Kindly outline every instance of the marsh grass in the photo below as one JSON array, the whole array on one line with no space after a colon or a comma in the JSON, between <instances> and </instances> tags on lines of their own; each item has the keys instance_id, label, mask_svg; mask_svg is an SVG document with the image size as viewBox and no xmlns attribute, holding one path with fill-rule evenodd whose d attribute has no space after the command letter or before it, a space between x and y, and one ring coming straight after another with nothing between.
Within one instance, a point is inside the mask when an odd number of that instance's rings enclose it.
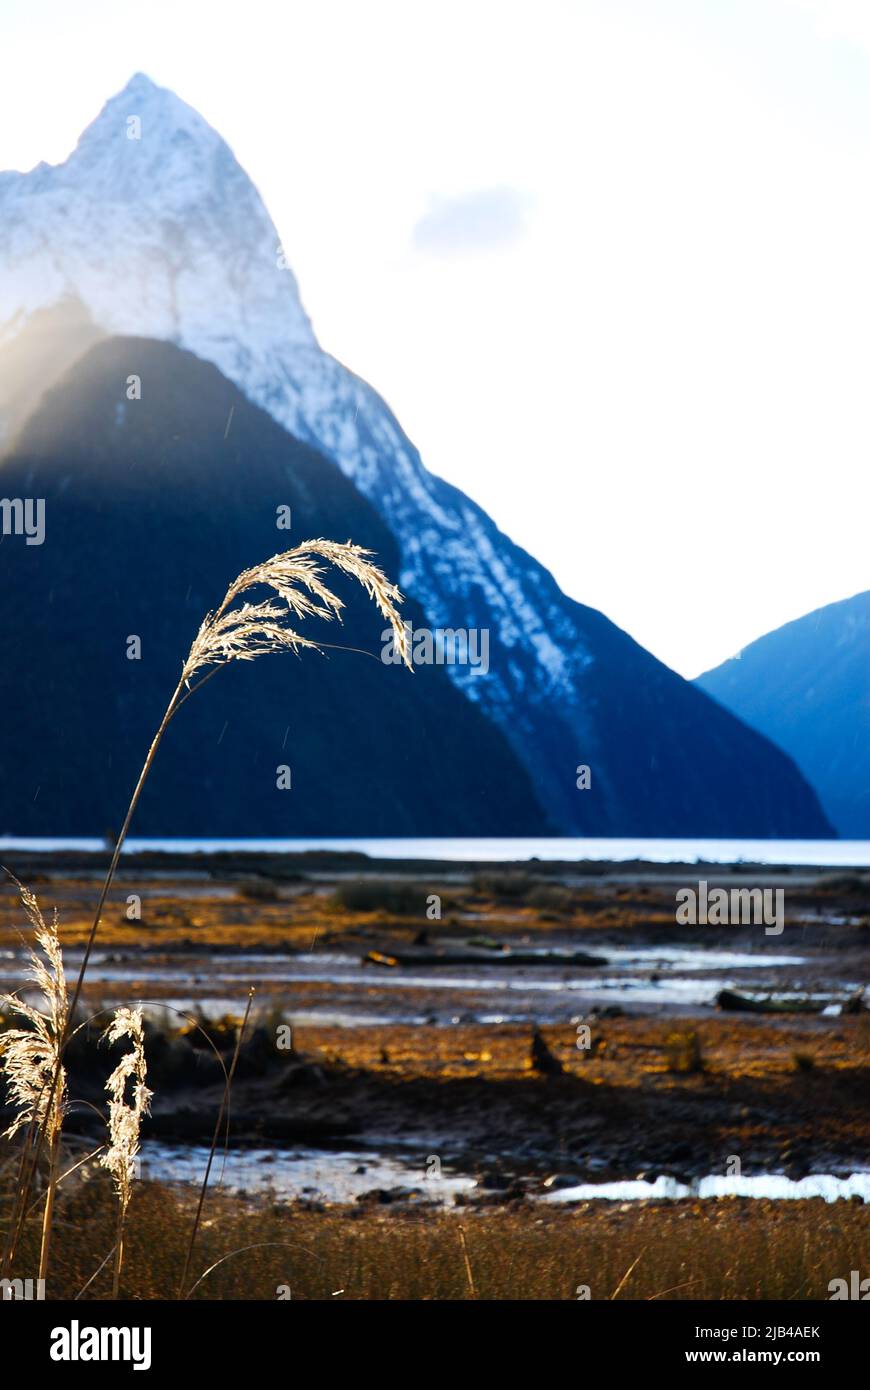
<instances>
[{"instance_id":1,"label":"marsh grass","mask_svg":"<svg viewBox=\"0 0 870 1390\"><path fill-rule=\"evenodd\" d=\"M331 905L349 912L362 914L377 912L400 917L410 916L425 920L427 898L434 890L418 883L373 878L349 881L338 885L331 896Z\"/></svg>"},{"instance_id":2,"label":"marsh grass","mask_svg":"<svg viewBox=\"0 0 870 1390\"><path fill-rule=\"evenodd\" d=\"M227 1138L229 1134L229 1110L233 1079L235 1075L245 1031L250 1017L254 994L253 987L249 993L245 1014L237 1033L230 1069L227 1075L222 1102L217 1118L192 1226L184 1265L178 1287L178 1298L184 1297L187 1286L187 1278L200 1225L212 1167L225 1116L227 1120Z\"/></svg>"},{"instance_id":3,"label":"marsh grass","mask_svg":"<svg viewBox=\"0 0 870 1390\"><path fill-rule=\"evenodd\" d=\"M677 1074L696 1075L704 1072L707 1067L699 1034L696 1030L674 1031L666 1037L665 1048L668 1071Z\"/></svg>"},{"instance_id":4,"label":"marsh grass","mask_svg":"<svg viewBox=\"0 0 870 1390\"><path fill-rule=\"evenodd\" d=\"M236 889L236 896L242 900L256 902L274 902L280 900L280 891L278 885L270 879L260 878L250 878L239 883Z\"/></svg>"},{"instance_id":5,"label":"marsh grass","mask_svg":"<svg viewBox=\"0 0 870 1390\"><path fill-rule=\"evenodd\" d=\"M523 871L491 871L478 873L473 876L472 883L473 890L478 896L498 902L523 903L536 885L535 879L529 874Z\"/></svg>"},{"instance_id":6,"label":"marsh grass","mask_svg":"<svg viewBox=\"0 0 870 1390\"><path fill-rule=\"evenodd\" d=\"M250 1202L216 1193L198 1238L191 1284L224 1255L233 1254L194 1289L193 1300L276 1299L279 1285L290 1285L293 1299L354 1299L496 1300L501 1299L576 1299L579 1285L589 1285L592 1300L828 1299L830 1280L865 1266L870 1233L870 1208L859 1204L814 1202L809 1223L805 1203L738 1200L636 1204L626 1211L614 1204L596 1203L561 1211L534 1206L488 1211L384 1213L365 1205L318 1210ZM177 1286L185 1260L194 1198L168 1186L141 1180L129 1215L121 1293L124 1298L161 1299ZM114 1239L116 1207L110 1183L94 1178L61 1203L53 1257L56 1284L74 1296L93 1275ZM112 1298L111 1270L106 1266L88 1288L88 1298ZM35 1247L35 1230L22 1247L22 1271Z\"/></svg>"}]
</instances>

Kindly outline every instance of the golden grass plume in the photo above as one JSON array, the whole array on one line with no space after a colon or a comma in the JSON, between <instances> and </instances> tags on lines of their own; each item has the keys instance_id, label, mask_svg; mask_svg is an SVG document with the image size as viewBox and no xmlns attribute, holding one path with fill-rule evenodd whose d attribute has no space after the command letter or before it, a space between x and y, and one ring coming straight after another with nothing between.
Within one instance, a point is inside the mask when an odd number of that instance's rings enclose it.
<instances>
[{"instance_id":1,"label":"golden grass plume","mask_svg":"<svg viewBox=\"0 0 870 1390\"><path fill-rule=\"evenodd\" d=\"M43 993L44 1009L40 1009L12 994L1 1001L4 1009L23 1019L29 1026L5 1031L0 1037L0 1066L5 1074L10 1098L17 1112L5 1135L11 1139L24 1125L36 1124L52 1143L59 1135L67 1105L66 1073L61 1061L61 1049L69 1016L69 1003L56 910L46 924L35 895L15 879L27 918L34 931L36 944L29 952L28 977ZM58 1082L50 1085L57 1071Z\"/></svg>"},{"instance_id":2,"label":"golden grass plume","mask_svg":"<svg viewBox=\"0 0 870 1390\"><path fill-rule=\"evenodd\" d=\"M103 1035L105 1040L113 1043L129 1037L133 1046L122 1057L107 1081L105 1088L110 1094L109 1121L109 1148L99 1162L113 1175L120 1203L125 1209L130 1198L132 1180L135 1176L135 1161L139 1151L139 1140L142 1120L149 1112L152 1093L146 1085L147 1069L144 1048L144 1029L141 1009L132 1009L123 1006L117 1008Z\"/></svg>"},{"instance_id":3,"label":"golden grass plume","mask_svg":"<svg viewBox=\"0 0 870 1390\"><path fill-rule=\"evenodd\" d=\"M324 568L317 561L324 560L360 583L392 628L395 644L408 668L412 669L406 631L398 614L401 592L369 558L373 552L354 544L315 539L281 553L241 573L231 584L218 610L205 616L182 669L185 684L200 669L223 665L233 660L252 660L261 655L282 650L321 649L317 642L305 637L287 624L287 617L340 618L343 602L324 584ZM232 608L234 601L258 586L270 587L284 602L286 608L270 600L250 602Z\"/></svg>"}]
</instances>

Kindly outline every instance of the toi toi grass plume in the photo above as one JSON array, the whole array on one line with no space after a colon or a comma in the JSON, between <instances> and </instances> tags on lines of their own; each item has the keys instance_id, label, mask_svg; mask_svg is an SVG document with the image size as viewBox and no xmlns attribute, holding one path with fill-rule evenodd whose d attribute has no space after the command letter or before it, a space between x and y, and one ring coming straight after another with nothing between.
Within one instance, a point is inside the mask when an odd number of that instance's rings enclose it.
<instances>
[{"instance_id":1,"label":"toi toi grass plume","mask_svg":"<svg viewBox=\"0 0 870 1390\"><path fill-rule=\"evenodd\" d=\"M61 1062L61 1044L70 1012L56 910L49 924L44 920L35 895L22 885L18 884L24 910L35 933L36 946L29 951L28 977L42 992L45 1005L44 1012L12 994L2 1000L3 1007L26 1021L30 1027L8 1030L2 1034L2 1067L6 1076L10 1099L18 1112L4 1135L11 1138L25 1125L35 1124L44 1130L49 1141L59 1136L66 1107L66 1074ZM48 1084L58 1066L60 1071L59 1082L50 1101Z\"/></svg>"},{"instance_id":2,"label":"toi toi grass plume","mask_svg":"<svg viewBox=\"0 0 870 1390\"><path fill-rule=\"evenodd\" d=\"M147 1069L144 1048L143 1020L141 1010L118 1007L104 1033L104 1038L111 1043L129 1037L133 1046L124 1055L106 1082L106 1090L110 1093L109 1122L110 1146L100 1162L113 1176L119 1201L118 1229L113 1278L113 1297L117 1298L123 1255L123 1239L124 1225L135 1173L135 1162L139 1149L139 1137L143 1116L148 1114L152 1095L146 1084Z\"/></svg>"},{"instance_id":3,"label":"toi toi grass plume","mask_svg":"<svg viewBox=\"0 0 870 1390\"><path fill-rule=\"evenodd\" d=\"M3 1000L4 1007L27 1022L28 1027L7 1030L2 1036L0 1063L5 1074L9 1095L17 1112L5 1135L10 1138L27 1125L29 1139L35 1134L48 1146L49 1173L41 1242L39 1278L44 1279L47 1267L57 1175L60 1134L67 1105L67 1079L61 1056L71 1014L59 937L57 911L47 924L34 894L15 879L28 921L34 930L36 945L30 949L28 976L43 994L43 1011L12 994ZM30 1183L19 1182L17 1218L23 1222ZM25 1146L22 1157L22 1177L25 1172L29 1146Z\"/></svg>"},{"instance_id":4,"label":"toi toi grass plume","mask_svg":"<svg viewBox=\"0 0 870 1390\"><path fill-rule=\"evenodd\" d=\"M231 584L219 609L206 617L192 645L182 673L185 685L200 668L220 666L232 660L249 660L279 650L321 649L319 644L288 627L285 620L288 612L295 617L339 618L343 604L322 581L324 572L315 559L323 559L359 581L393 630L395 642L407 666L412 669L406 633L396 608L402 597L398 589L368 558L372 552L348 542L343 544L319 539L304 543L243 572ZM230 607L238 597L259 586L271 587L286 605L286 610L273 601L247 602L236 608Z\"/></svg>"}]
</instances>

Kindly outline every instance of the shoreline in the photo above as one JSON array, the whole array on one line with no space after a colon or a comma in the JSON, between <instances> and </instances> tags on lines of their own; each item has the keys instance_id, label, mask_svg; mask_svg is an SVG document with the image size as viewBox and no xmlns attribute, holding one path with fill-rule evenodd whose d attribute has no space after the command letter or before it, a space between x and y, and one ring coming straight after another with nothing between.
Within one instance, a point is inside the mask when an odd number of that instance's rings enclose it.
<instances>
[{"instance_id":1,"label":"shoreline","mask_svg":"<svg viewBox=\"0 0 870 1390\"><path fill-rule=\"evenodd\" d=\"M536 877L617 882L685 880L686 876L705 876L709 881L755 876L768 878L773 874L792 883L817 881L819 877L846 874L865 875L870 886L870 862L796 863L785 861L694 859L659 860L640 858L583 859L390 857L343 849L268 850L260 849L148 849L124 847L117 875L141 871L151 874L177 874L206 879L258 873L277 880L291 880L294 874L335 874L400 878L434 874L449 878L501 872L533 873ZM80 849L21 848L0 842L0 863L23 881L26 872L59 875L85 874L101 882L111 857L112 847Z\"/></svg>"}]
</instances>

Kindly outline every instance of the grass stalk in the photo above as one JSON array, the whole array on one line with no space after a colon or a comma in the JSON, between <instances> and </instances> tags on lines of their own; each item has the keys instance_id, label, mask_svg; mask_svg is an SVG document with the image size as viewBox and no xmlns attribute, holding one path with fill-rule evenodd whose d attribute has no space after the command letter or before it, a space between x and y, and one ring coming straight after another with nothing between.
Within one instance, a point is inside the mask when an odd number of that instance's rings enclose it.
<instances>
[{"instance_id":1,"label":"grass stalk","mask_svg":"<svg viewBox=\"0 0 870 1390\"><path fill-rule=\"evenodd\" d=\"M186 1254L178 1291L179 1300L185 1297L184 1290L187 1280L195 1243L198 1232L213 1161L225 1114L229 1106L231 1087L251 1009L255 990L250 988L245 1014L237 1035L233 1057L225 1086L223 1098L214 1131Z\"/></svg>"},{"instance_id":2,"label":"grass stalk","mask_svg":"<svg viewBox=\"0 0 870 1390\"><path fill-rule=\"evenodd\" d=\"M57 1176L59 1145L59 1136L55 1136L50 1142L49 1153L49 1166L48 1183L43 1215L38 1278L45 1281L47 1275L55 1197L57 1182Z\"/></svg>"}]
</instances>

